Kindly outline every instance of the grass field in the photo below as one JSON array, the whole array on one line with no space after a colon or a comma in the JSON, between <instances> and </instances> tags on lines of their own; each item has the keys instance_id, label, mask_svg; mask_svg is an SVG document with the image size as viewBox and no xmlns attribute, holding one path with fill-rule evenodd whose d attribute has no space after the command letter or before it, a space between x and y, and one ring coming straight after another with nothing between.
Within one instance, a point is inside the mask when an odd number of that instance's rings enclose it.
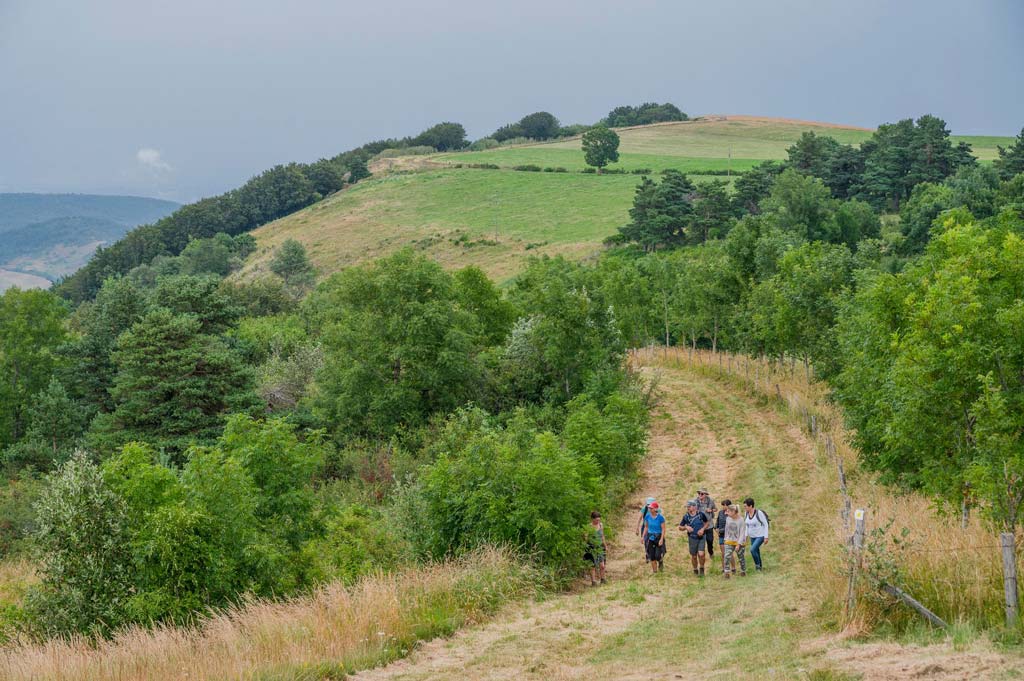
<instances>
[{"instance_id":1,"label":"grass field","mask_svg":"<svg viewBox=\"0 0 1024 681\"><path fill-rule=\"evenodd\" d=\"M578 139L512 147L480 152L465 152L384 160L374 167L375 177L311 207L254 231L260 249L248 262L242 277L265 269L273 250L289 237L302 241L322 274L405 247L417 248L451 269L475 263L501 282L518 272L527 255L560 254L579 259L595 253L601 241L626 222L638 176L510 171L511 166L527 164L578 171L585 168ZM688 172L697 183L713 178L699 175L700 170L742 170L767 159L785 159L787 149L805 130L832 136L845 143L859 143L870 136L871 130L829 124L738 116L727 119L662 124L621 130L620 162L611 167L628 170L673 168ZM966 137L982 160L994 159L997 145L1010 143L1010 137ZM487 170L449 167L474 163L497 164L505 170Z\"/></svg>"}]
</instances>

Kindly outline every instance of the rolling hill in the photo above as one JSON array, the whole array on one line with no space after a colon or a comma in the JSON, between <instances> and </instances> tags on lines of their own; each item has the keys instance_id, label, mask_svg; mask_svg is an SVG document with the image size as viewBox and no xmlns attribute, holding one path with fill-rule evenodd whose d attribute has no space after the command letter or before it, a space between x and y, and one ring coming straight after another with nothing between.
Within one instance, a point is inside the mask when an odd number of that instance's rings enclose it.
<instances>
[{"instance_id":1,"label":"rolling hill","mask_svg":"<svg viewBox=\"0 0 1024 681\"><path fill-rule=\"evenodd\" d=\"M248 261L242 277L264 270L274 249L290 237L303 243L322 274L405 247L415 248L452 269L474 263L501 281L516 273L526 256L544 254L583 258L595 252L602 240L624 223L639 177L631 174L581 174L584 164L579 138L480 151L385 159L372 163L374 177L298 212L255 230L259 250ZM786 149L806 131L832 136L844 143L858 143L872 135L869 129L824 123L743 116L714 116L692 121L620 129L620 162L609 167L630 173L674 168L688 173L697 183L715 178L700 173L744 170L764 160L786 158ZM953 137L971 143L982 162L996 157L996 144L1009 144L1010 137ZM512 170L515 166L530 164L565 172L528 172ZM497 169L468 168L469 163L497 165Z\"/></svg>"},{"instance_id":2,"label":"rolling hill","mask_svg":"<svg viewBox=\"0 0 1024 681\"><path fill-rule=\"evenodd\" d=\"M134 226L153 222L177 209L179 203L142 197L65 194L0 194L0 291L10 286L31 287L48 286L50 282L81 267L98 247L116 241Z\"/></svg>"}]
</instances>

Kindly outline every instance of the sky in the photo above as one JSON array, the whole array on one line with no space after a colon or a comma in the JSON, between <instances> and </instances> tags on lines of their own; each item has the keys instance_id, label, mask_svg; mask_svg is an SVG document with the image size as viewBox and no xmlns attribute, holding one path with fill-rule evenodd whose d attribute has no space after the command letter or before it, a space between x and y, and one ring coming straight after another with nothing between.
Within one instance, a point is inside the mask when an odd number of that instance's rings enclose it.
<instances>
[{"instance_id":1,"label":"sky","mask_svg":"<svg viewBox=\"0 0 1024 681\"><path fill-rule=\"evenodd\" d=\"M797 118L869 126L931 112L945 119L954 133L1015 135L1024 125L1024 6L1019 0L856 0L774 0L719 2L712 0L518 0L514 1L268 0L0 0L0 191L63 192L148 195L185 202L226 191L276 163L316 160L379 138L406 136L441 120L461 121L474 139L537 109L551 111L565 123L594 122L616 105L669 100L690 114L746 114Z\"/></svg>"}]
</instances>

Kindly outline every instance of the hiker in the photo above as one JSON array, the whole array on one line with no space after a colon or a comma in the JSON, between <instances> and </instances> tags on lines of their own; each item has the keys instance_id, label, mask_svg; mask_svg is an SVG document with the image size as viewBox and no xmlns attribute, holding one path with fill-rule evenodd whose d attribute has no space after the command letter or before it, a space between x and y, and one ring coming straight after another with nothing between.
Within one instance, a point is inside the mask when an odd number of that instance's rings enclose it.
<instances>
[{"instance_id":1,"label":"hiker","mask_svg":"<svg viewBox=\"0 0 1024 681\"><path fill-rule=\"evenodd\" d=\"M723 573L725 569L724 540L724 535L728 514L728 509L732 504L731 500L727 499L723 501L723 506L718 512L715 523L715 527L721 554L723 557Z\"/></svg>"},{"instance_id":2,"label":"hiker","mask_svg":"<svg viewBox=\"0 0 1024 681\"><path fill-rule=\"evenodd\" d=\"M636 531L636 535L641 538L641 545L646 547L646 521L645 519L651 504L655 503L656 499L653 497L647 497L647 498L641 512ZM645 553L645 562L649 562L646 556L646 550Z\"/></svg>"},{"instance_id":3,"label":"hiker","mask_svg":"<svg viewBox=\"0 0 1024 681\"><path fill-rule=\"evenodd\" d=\"M763 565L760 550L767 542L769 534L769 520L767 514L760 510L755 508L755 502L753 498L747 497L744 502L746 511L745 516L746 535L750 540L750 554L754 562L756 571L762 571Z\"/></svg>"},{"instance_id":4,"label":"hiker","mask_svg":"<svg viewBox=\"0 0 1024 681\"><path fill-rule=\"evenodd\" d=\"M598 511L592 511L591 516L591 524L588 535L587 550L583 557L591 562L590 573L591 585L596 586L598 578L601 584L605 584L606 556L607 552L601 515Z\"/></svg>"},{"instance_id":5,"label":"hiker","mask_svg":"<svg viewBox=\"0 0 1024 681\"><path fill-rule=\"evenodd\" d=\"M696 501L698 510L704 513L710 519L714 519L716 508L714 500L710 497L708 492L705 487L698 488ZM710 526L706 533L707 555L713 558L714 535L714 531Z\"/></svg>"},{"instance_id":6,"label":"hiker","mask_svg":"<svg viewBox=\"0 0 1024 681\"><path fill-rule=\"evenodd\" d=\"M707 542L706 534L711 521L706 514L698 509L697 500L690 500L687 504L687 513L680 522L679 529L688 532L689 550L694 575L703 577L705 573L705 554Z\"/></svg>"},{"instance_id":7,"label":"hiker","mask_svg":"<svg viewBox=\"0 0 1024 681\"><path fill-rule=\"evenodd\" d=\"M646 559L651 565L652 573L655 574L664 569L663 559L665 552L665 538L664 527L666 520L657 502L653 502L648 505L648 509L645 515L644 522L646 528L645 535L645 547Z\"/></svg>"},{"instance_id":8,"label":"hiker","mask_svg":"<svg viewBox=\"0 0 1024 681\"><path fill-rule=\"evenodd\" d=\"M723 552L724 570L723 577L728 580L735 569L734 564L738 560L739 573L741 577L746 575L745 545L746 539L746 523L740 514L739 506L726 503L722 511L727 513L727 518L724 530L724 539Z\"/></svg>"}]
</instances>

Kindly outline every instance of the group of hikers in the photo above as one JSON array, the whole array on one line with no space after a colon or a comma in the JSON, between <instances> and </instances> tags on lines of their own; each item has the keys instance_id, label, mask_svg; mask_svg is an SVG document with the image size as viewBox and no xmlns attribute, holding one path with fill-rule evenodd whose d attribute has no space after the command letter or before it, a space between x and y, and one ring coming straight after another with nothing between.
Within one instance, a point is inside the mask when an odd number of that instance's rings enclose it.
<instances>
[{"instance_id":1,"label":"group of hikers","mask_svg":"<svg viewBox=\"0 0 1024 681\"><path fill-rule=\"evenodd\" d=\"M716 531L722 562L722 574L727 580L738 570L739 576L746 576L746 548L749 539L750 554L757 572L763 569L761 549L768 541L770 522L767 514L756 506L753 498L748 497L743 501L744 511L730 500L724 500L720 509L704 487L697 490L697 496L687 502L687 511L678 524L678 530L686 533L693 575L704 577L708 557L714 557ZM664 570L664 559L667 548L667 519L655 497L647 497L635 531L642 541L646 560L654 574ZM607 550L600 513L591 512L591 525L585 558L592 566L590 572L591 584L605 583L606 556Z\"/></svg>"}]
</instances>

